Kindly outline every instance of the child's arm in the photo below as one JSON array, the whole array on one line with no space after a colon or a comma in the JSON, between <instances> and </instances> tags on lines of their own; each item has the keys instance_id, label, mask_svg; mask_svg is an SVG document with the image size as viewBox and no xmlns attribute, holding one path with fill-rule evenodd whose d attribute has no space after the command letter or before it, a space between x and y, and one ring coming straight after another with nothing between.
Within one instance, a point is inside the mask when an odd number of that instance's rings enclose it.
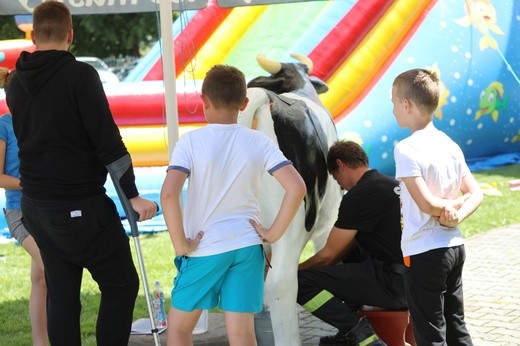
<instances>
[{"instance_id":1,"label":"child's arm","mask_svg":"<svg viewBox=\"0 0 520 346\"><path fill-rule=\"evenodd\" d=\"M180 199L183 185L188 176L187 174L178 170L172 169L167 172L165 180L162 187L160 199L164 217L170 236L175 252L177 256L184 256L196 249L202 237L203 233L201 230L196 238L192 240L186 238L183 227L183 223Z\"/></svg>"},{"instance_id":2,"label":"child's arm","mask_svg":"<svg viewBox=\"0 0 520 346\"><path fill-rule=\"evenodd\" d=\"M256 223L252 222L253 225L262 238L272 244L282 237L288 226L294 217L298 209L301 204L306 192L306 187L302 178L293 165L287 165L273 172L273 175L282 186L286 192L281 204L277 215L269 230Z\"/></svg>"},{"instance_id":3,"label":"child's arm","mask_svg":"<svg viewBox=\"0 0 520 346\"><path fill-rule=\"evenodd\" d=\"M459 217L460 221L464 220L472 214L480 205L483 200L484 196L479 184L471 173L466 174L462 181L461 190L464 194L469 196L458 210Z\"/></svg>"},{"instance_id":4,"label":"child's arm","mask_svg":"<svg viewBox=\"0 0 520 346\"><path fill-rule=\"evenodd\" d=\"M450 227L455 227L472 214L480 205L483 199L483 194L478 183L472 174L468 173L462 180L461 191L464 195L463 196L464 200L462 204L454 209L446 208L442 213L439 222L444 225Z\"/></svg>"},{"instance_id":5,"label":"child's arm","mask_svg":"<svg viewBox=\"0 0 520 346\"><path fill-rule=\"evenodd\" d=\"M407 189L415 202L422 212L435 217L439 217L443 209L445 207L458 209L469 196L465 195L453 200L445 199L434 196L430 191L422 177L406 177L401 179L405 184Z\"/></svg>"},{"instance_id":6,"label":"child's arm","mask_svg":"<svg viewBox=\"0 0 520 346\"><path fill-rule=\"evenodd\" d=\"M12 176L5 174L5 166L6 146L6 142L0 139L0 188L12 190L21 190L20 184L20 180Z\"/></svg>"}]
</instances>

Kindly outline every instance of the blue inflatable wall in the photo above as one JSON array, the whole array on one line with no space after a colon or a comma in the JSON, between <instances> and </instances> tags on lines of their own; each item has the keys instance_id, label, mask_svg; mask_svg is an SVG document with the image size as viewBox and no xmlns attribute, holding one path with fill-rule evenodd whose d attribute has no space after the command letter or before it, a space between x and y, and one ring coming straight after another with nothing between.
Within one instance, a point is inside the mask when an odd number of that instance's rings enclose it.
<instances>
[{"instance_id":1,"label":"blue inflatable wall","mask_svg":"<svg viewBox=\"0 0 520 346\"><path fill-rule=\"evenodd\" d=\"M395 172L393 149L396 143L410 134L408 129L399 129L392 113L390 94L392 82L398 74L408 69L431 67L439 70L442 83L440 106L434 117L435 125L455 140L461 147L469 163L508 153L520 154L520 34L520 1L506 0L502 1L470 0L466 1L444 0L436 3L416 32L364 100L349 114L336 124L340 137L360 141L369 154L371 166L391 175Z\"/></svg>"}]
</instances>

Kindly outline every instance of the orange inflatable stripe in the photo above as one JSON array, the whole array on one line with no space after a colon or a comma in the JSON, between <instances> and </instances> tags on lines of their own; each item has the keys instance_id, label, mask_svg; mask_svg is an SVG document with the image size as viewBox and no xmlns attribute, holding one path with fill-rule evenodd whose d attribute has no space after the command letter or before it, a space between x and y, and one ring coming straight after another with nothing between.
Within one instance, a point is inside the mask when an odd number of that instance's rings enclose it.
<instances>
[{"instance_id":1,"label":"orange inflatable stripe","mask_svg":"<svg viewBox=\"0 0 520 346\"><path fill-rule=\"evenodd\" d=\"M208 39L213 31L223 22L231 10L219 7L213 2L209 2L207 7L198 11L183 29L181 33L174 39L175 72L177 77L183 71L184 66L188 66L193 57L191 55L200 49ZM145 75L143 80L163 80L162 58L159 58Z\"/></svg>"},{"instance_id":2,"label":"orange inflatable stripe","mask_svg":"<svg viewBox=\"0 0 520 346\"><path fill-rule=\"evenodd\" d=\"M391 5L394 0L363 0L356 3L335 26L309 54L309 58L313 61L314 65L312 75L316 76L323 80L329 79L346 58L352 53L365 36L377 23Z\"/></svg>"},{"instance_id":3,"label":"orange inflatable stripe","mask_svg":"<svg viewBox=\"0 0 520 346\"><path fill-rule=\"evenodd\" d=\"M321 95L321 100L330 111L337 122L341 114L355 102L360 102L360 95L367 92L370 84L376 81L376 76L384 73L381 69L392 55L397 54L396 49L402 46L402 42L414 32L417 25L421 20L426 9L430 8L437 1L427 0L399 0L394 2L389 9L353 52L327 82L330 92Z\"/></svg>"},{"instance_id":4,"label":"orange inflatable stripe","mask_svg":"<svg viewBox=\"0 0 520 346\"><path fill-rule=\"evenodd\" d=\"M417 20L414 24L412 28L408 32L404 38L400 41L396 48L392 51L390 55L382 65L375 73L373 77L369 83L367 83L365 88L361 90L358 96L341 114L336 117L336 121L340 120L349 114L364 98L375 85L386 71L417 30L427 14L435 4L437 0L430 2L425 9L422 14Z\"/></svg>"},{"instance_id":5,"label":"orange inflatable stripe","mask_svg":"<svg viewBox=\"0 0 520 346\"><path fill-rule=\"evenodd\" d=\"M261 6L235 7L228 15L226 19L216 29L204 45L197 51L194 63L195 67L194 71L190 71L189 69L185 69L182 73L196 80L200 80L204 79L206 72L214 65L222 62L243 35L265 10L268 6L265 5Z\"/></svg>"}]
</instances>

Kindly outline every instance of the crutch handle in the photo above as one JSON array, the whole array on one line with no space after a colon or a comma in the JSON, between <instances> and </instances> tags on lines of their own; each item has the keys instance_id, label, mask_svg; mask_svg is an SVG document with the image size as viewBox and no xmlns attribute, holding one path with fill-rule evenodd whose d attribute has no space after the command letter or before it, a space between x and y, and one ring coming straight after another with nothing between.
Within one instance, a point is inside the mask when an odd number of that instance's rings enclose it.
<instances>
[{"instance_id":1,"label":"crutch handle","mask_svg":"<svg viewBox=\"0 0 520 346\"><path fill-rule=\"evenodd\" d=\"M129 154L126 154L119 159L108 165L106 167L111 177L114 186L120 201L124 210L130 226L132 236L136 238L139 234L137 225L137 221L139 216L132 207L131 203L126 196L120 184L120 180L121 178L131 165L131 158Z\"/></svg>"}]
</instances>

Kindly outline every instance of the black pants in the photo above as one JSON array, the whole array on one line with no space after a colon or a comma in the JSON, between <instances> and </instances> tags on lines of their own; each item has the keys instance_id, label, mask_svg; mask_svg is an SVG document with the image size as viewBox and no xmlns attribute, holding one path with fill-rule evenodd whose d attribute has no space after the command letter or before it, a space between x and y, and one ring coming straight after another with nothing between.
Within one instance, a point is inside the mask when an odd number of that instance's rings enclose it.
<instances>
[{"instance_id":1,"label":"black pants","mask_svg":"<svg viewBox=\"0 0 520 346\"><path fill-rule=\"evenodd\" d=\"M45 268L45 274L48 292L47 301L48 331L50 343L54 346L70 346L81 345L80 320L81 305L80 296L83 268L87 269L98 284L101 292L101 298L96 329L97 345L115 346L128 344L135 301L139 286L139 281L132 257L128 240L113 201L104 194L77 201L62 201L58 202L38 201L22 196L21 206L24 225L34 238L39 247Z\"/></svg>"},{"instance_id":2,"label":"black pants","mask_svg":"<svg viewBox=\"0 0 520 346\"><path fill-rule=\"evenodd\" d=\"M332 325L340 330L350 330L358 321L357 312L362 305L376 306L388 309L406 309L403 275L399 274L391 267L371 257L369 257L358 263L344 263L336 265L302 270L298 271L298 293L297 302L318 318Z\"/></svg>"},{"instance_id":3,"label":"black pants","mask_svg":"<svg viewBox=\"0 0 520 346\"><path fill-rule=\"evenodd\" d=\"M406 293L414 331L414 336L418 346L445 345L473 345L464 320L463 292L462 283L462 272L465 259L465 249L463 245L458 247L436 249L416 255L410 256L410 267L406 269L405 278Z\"/></svg>"}]
</instances>

